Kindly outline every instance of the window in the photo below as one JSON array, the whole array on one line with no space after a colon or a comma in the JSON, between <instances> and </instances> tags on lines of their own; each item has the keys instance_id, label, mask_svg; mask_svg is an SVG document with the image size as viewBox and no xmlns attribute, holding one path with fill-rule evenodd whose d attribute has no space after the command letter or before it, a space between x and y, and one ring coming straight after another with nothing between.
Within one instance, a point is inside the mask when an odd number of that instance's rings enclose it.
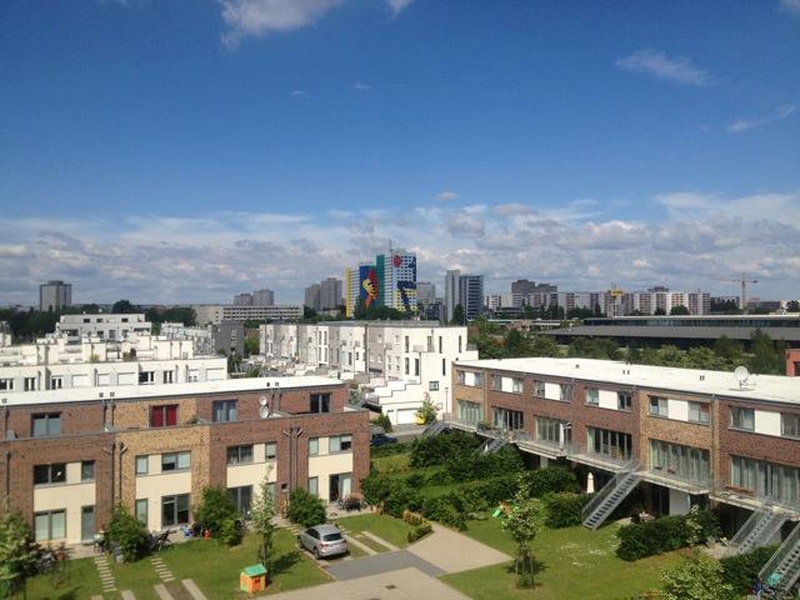
<instances>
[{"instance_id":1,"label":"window","mask_svg":"<svg viewBox=\"0 0 800 600\"><path fill-rule=\"evenodd\" d=\"M746 408L732 406L730 409L730 424L731 428L740 429L750 431L754 431L754 409Z\"/></svg>"},{"instance_id":2,"label":"window","mask_svg":"<svg viewBox=\"0 0 800 600\"><path fill-rule=\"evenodd\" d=\"M613 459L627 461L631 459L633 455L632 450L632 436L626 433L599 428L587 427L587 451L591 454L596 454L606 456Z\"/></svg>"},{"instance_id":3,"label":"window","mask_svg":"<svg viewBox=\"0 0 800 600\"><path fill-rule=\"evenodd\" d=\"M407 354L409 351L410 345L410 341L409 336L405 336L404 339L404 350Z\"/></svg>"},{"instance_id":4,"label":"window","mask_svg":"<svg viewBox=\"0 0 800 600\"><path fill-rule=\"evenodd\" d=\"M622 392L617 392L617 409L624 411L631 411L632 407L632 396L630 393Z\"/></svg>"},{"instance_id":5,"label":"window","mask_svg":"<svg viewBox=\"0 0 800 600\"><path fill-rule=\"evenodd\" d=\"M35 541L40 542L66 539L66 511L62 509L35 513L34 518Z\"/></svg>"},{"instance_id":6,"label":"window","mask_svg":"<svg viewBox=\"0 0 800 600\"><path fill-rule=\"evenodd\" d=\"M239 513L249 518L252 500L252 486L242 486L240 487L228 488L229 495L234 505Z\"/></svg>"},{"instance_id":7,"label":"window","mask_svg":"<svg viewBox=\"0 0 800 600\"><path fill-rule=\"evenodd\" d=\"M319 455L319 438L309 438L309 456L315 456Z\"/></svg>"},{"instance_id":8,"label":"window","mask_svg":"<svg viewBox=\"0 0 800 600\"><path fill-rule=\"evenodd\" d=\"M419 377L420 373L420 359L418 358L414 358L414 375Z\"/></svg>"},{"instance_id":9,"label":"window","mask_svg":"<svg viewBox=\"0 0 800 600\"><path fill-rule=\"evenodd\" d=\"M709 450L655 440L651 440L650 447L650 460L652 469L660 471L699 483L707 483L710 476Z\"/></svg>"},{"instance_id":10,"label":"window","mask_svg":"<svg viewBox=\"0 0 800 600\"><path fill-rule=\"evenodd\" d=\"M212 405L212 418L213 422L230 422L237 421L237 400L220 400L218 401L214 401Z\"/></svg>"},{"instance_id":11,"label":"window","mask_svg":"<svg viewBox=\"0 0 800 600\"><path fill-rule=\"evenodd\" d=\"M276 460L277 456L277 442L269 442L265 444L265 456L266 460Z\"/></svg>"},{"instance_id":12,"label":"window","mask_svg":"<svg viewBox=\"0 0 800 600\"><path fill-rule=\"evenodd\" d=\"M542 381L535 381L534 386L534 397L541 398L545 398L545 383Z\"/></svg>"},{"instance_id":13,"label":"window","mask_svg":"<svg viewBox=\"0 0 800 600\"><path fill-rule=\"evenodd\" d=\"M664 418L668 417L668 399L663 397L651 396L649 400L649 413L651 416L664 417Z\"/></svg>"},{"instance_id":14,"label":"window","mask_svg":"<svg viewBox=\"0 0 800 600\"><path fill-rule=\"evenodd\" d=\"M438 391L439 389L439 382L437 381L430 381L429 384L429 391Z\"/></svg>"},{"instance_id":15,"label":"window","mask_svg":"<svg viewBox=\"0 0 800 600\"><path fill-rule=\"evenodd\" d=\"M457 379L457 383L463 385L467 384L466 383L466 375L464 371L458 370L456 373Z\"/></svg>"},{"instance_id":16,"label":"window","mask_svg":"<svg viewBox=\"0 0 800 600\"><path fill-rule=\"evenodd\" d=\"M32 415L32 437L41 437L61 434L61 413L48 413L46 414L36 414Z\"/></svg>"},{"instance_id":17,"label":"window","mask_svg":"<svg viewBox=\"0 0 800 600\"><path fill-rule=\"evenodd\" d=\"M491 375L491 389L494 391L502 391L502 376L495 374Z\"/></svg>"},{"instance_id":18,"label":"window","mask_svg":"<svg viewBox=\"0 0 800 600\"><path fill-rule=\"evenodd\" d=\"M136 457L136 475L147 475L149 471L149 461L147 455L140 455Z\"/></svg>"},{"instance_id":19,"label":"window","mask_svg":"<svg viewBox=\"0 0 800 600\"><path fill-rule=\"evenodd\" d=\"M139 385L146 385L153 384L155 380L154 378L155 372L153 371L144 371L139 373Z\"/></svg>"},{"instance_id":20,"label":"window","mask_svg":"<svg viewBox=\"0 0 800 600\"><path fill-rule=\"evenodd\" d=\"M482 373L474 373L474 387L483 387L484 383L484 374Z\"/></svg>"},{"instance_id":21,"label":"window","mask_svg":"<svg viewBox=\"0 0 800 600\"><path fill-rule=\"evenodd\" d=\"M0 391L13 391L14 387L14 379L5 378L0 380Z\"/></svg>"},{"instance_id":22,"label":"window","mask_svg":"<svg viewBox=\"0 0 800 600\"><path fill-rule=\"evenodd\" d=\"M438 339L438 353L441 354L443 353L443 340L442 336L439 336Z\"/></svg>"},{"instance_id":23,"label":"window","mask_svg":"<svg viewBox=\"0 0 800 600\"><path fill-rule=\"evenodd\" d=\"M404 372L407 375L411 374L410 373L410 361L408 357L405 357L404 362L405 367Z\"/></svg>"},{"instance_id":24,"label":"window","mask_svg":"<svg viewBox=\"0 0 800 600\"><path fill-rule=\"evenodd\" d=\"M475 425L483 421L483 408L482 404L459 399L457 402L457 419L462 422Z\"/></svg>"},{"instance_id":25,"label":"window","mask_svg":"<svg viewBox=\"0 0 800 600\"><path fill-rule=\"evenodd\" d=\"M524 390L524 380L521 378L512 378L512 393L517 394L522 394Z\"/></svg>"},{"instance_id":26,"label":"window","mask_svg":"<svg viewBox=\"0 0 800 600\"><path fill-rule=\"evenodd\" d=\"M63 376L55 376L51 377L51 384L50 389L63 389Z\"/></svg>"},{"instance_id":27,"label":"window","mask_svg":"<svg viewBox=\"0 0 800 600\"><path fill-rule=\"evenodd\" d=\"M227 448L227 465L235 465L253 462L253 445L238 445L236 446L231 446Z\"/></svg>"},{"instance_id":28,"label":"window","mask_svg":"<svg viewBox=\"0 0 800 600\"><path fill-rule=\"evenodd\" d=\"M511 431L524 429L524 414L520 411L516 411L504 408L493 407L493 426L502 430L511 430Z\"/></svg>"},{"instance_id":29,"label":"window","mask_svg":"<svg viewBox=\"0 0 800 600\"><path fill-rule=\"evenodd\" d=\"M565 402L571 402L572 390L571 385L562 383L563 384L559 384L559 400Z\"/></svg>"},{"instance_id":30,"label":"window","mask_svg":"<svg viewBox=\"0 0 800 600\"><path fill-rule=\"evenodd\" d=\"M189 522L189 494L180 494L176 495L166 496L162 497L162 529L179 524Z\"/></svg>"},{"instance_id":31,"label":"window","mask_svg":"<svg viewBox=\"0 0 800 600\"><path fill-rule=\"evenodd\" d=\"M331 396L328 392L324 394L311 394L310 399L310 412L315 413L327 413L331 412L330 404Z\"/></svg>"},{"instance_id":32,"label":"window","mask_svg":"<svg viewBox=\"0 0 800 600\"><path fill-rule=\"evenodd\" d=\"M599 390L596 388L586 388L585 393L585 403L589 405L597 406L599 403Z\"/></svg>"},{"instance_id":33,"label":"window","mask_svg":"<svg viewBox=\"0 0 800 600\"><path fill-rule=\"evenodd\" d=\"M446 363L446 359L443 358L442 361L442 376L446 376L447 375L446 368L447 364Z\"/></svg>"},{"instance_id":34,"label":"window","mask_svg":"<svg viewBox=\"0 0 800 600\"><path fill-rule=\"evenodd\" d=\"M95 460L90 460L88 461L82 461L81 466L81 482L90 482L95 480Z\"/></svg>"},{"instance_id":35,"label":"window","mask_svg":"<svg viewBox=\"0 0 800 600\"><path fill-rule=\"evenodd\" d=\"M163 374L163 383L166 384L170 384L174 383L174 372L172 371L164 371Z\"/></svg>"},{"instance_id":36,"label":"window","mask_svg":"<svg viewBox=\"0 0 800 600\"><path fill-rule=\"evenodd\" d=\"M308 492L310 495L317 496L319 495L319 482L317 476L308 478Z\"/></svg>"},{"instance_id":37,"label":"window","mask_svg":"<svg viewBox=\"0 0 800 600\"><path fill-rule=\"evenodd\" d=\"M177 426L177 415L178 405L162 405L160 406L153 406L150 410L150 427L160 427Z\"/></svg>"},{"instance_id":38,"label":"window","mask_svg":"<svg viewBox=\"0 0 800 600\"><path fill-rule=\"evenodd\" d=\"M781 416L781 435L787 437L800 437L800 415L784 413Z\"/></svg>"},{"instance_id":39,"label":"window","mask_svg":"<svg viewBox=\"0 0 800 600\"><path fill-rule=\"evenodd\" d=\"M162 454L162 472L169 471L185 470L191 467L191 452L179 452L177 453L170 453Z\"/></svg>"},{"instance_id":40,"label":"window","mask_svg":"<svg viewBox=\"0 0 800 600\"><path fill-rule=\"evenodd\" d=\"M352 435L348 434L342 434L344 435L332 436L330 437L329 446L329 450L331 453L336 452L344 452L352 450Z\"/></svg>"},{"instance_id":41,"label":"window","mask_svg":"<svg viewBox=\"0 0 800 600\"><path fill-rule=\"evenodd\" d=\"M571 443L571 425L567 422L556 419L541 417L536 417L536 440L553 444L565 445Z\"/></svg>"},{"instance_id":42,"label":"window","mask_svg":"<svg viewBox=\"0 0 800 600\"><path fill-rule=\"evenodd\" d=\"M36 377L24 377L24 391L36 391Z\"/></svg>"},{"instance_id":43,"label":"window","mask_svg":"<svg viewBox=\"0 0 800 600\"><path fill-rule=\"evenodd\" d=\"M148 499L136 499L135 504L135 518L143 524L147 525L148 521Z\"/></svg>"},{"instance_id":44,"label":"window","mask_svg":"<svg viewBox=\"0 0 800 600\"><path fill-rule=\"evenodd\" d=\"M791 466L755 460L737 456L731 456L731 472L730 481L733 486L753 491L757 495L775 499L781 502L793 505L800 501L800 469Z\"/></svg>"},{"instance_id":45,"label":"window","mask_svg":"<svg viewBox=\"0 0 800 600\"><path fill-rule=\"evenodd\" d=\"M688 421L701 424L708 424L710 421L710 405L707 403L689 401L688 404Z\"/></svg>"},{"instance_id":46,"label":"window","mask_svg":"<svg viewBox=\"0 0 800 600\"><path fill-rule=\"evenodd\" d=\"M38 465L34 466L34 485L42 485L62 483L66 482L66 463L53 463L51 464Z\"/></svg>"}]
</instances>

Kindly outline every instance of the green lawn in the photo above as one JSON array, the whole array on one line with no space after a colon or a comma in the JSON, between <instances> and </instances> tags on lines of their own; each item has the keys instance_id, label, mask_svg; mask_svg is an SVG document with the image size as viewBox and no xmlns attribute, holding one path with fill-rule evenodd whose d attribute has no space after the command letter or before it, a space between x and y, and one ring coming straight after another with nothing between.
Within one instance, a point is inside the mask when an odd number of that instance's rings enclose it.
<instances>
[{"instance_id":1,"label":"green lawn","mask_svg":"<svg viewBox=\"0 0 800 600\"><path fill-rule=\"evenodd\" d=\"M249 534L239 546L228 548L213 541L199 539L177 544L158 554L175 575L176 581L166 585L176 600L182 600L189 597L179 581L192 578L209 600L245 599L248 595L239 591L239 573L243 567L257 563L259 537ZM268 588L268 594L327 583L331 579L307 553L298 550L295 536L289 530L279 529L275 540L272 584ZM92 558L70 560L70 580L55 589L49 576L39 576L29 581L27 596L29 600L45 599L52 600L76 600L102 594L100 579ZM138 600L158 600L153 587L160 582L149 556L135 563L125 564L110 563L119 590L132 590Z\"/></svg>"},{"instance_id":2,"label":"green lawn","mask_svg":"<svg viewBox=\"0 0 800 600\"><path fill-rule=\"evenodd\" d=\"M520 590L515 587L515 579L511 563L443 576L442 580L475 600L514 600L522 598L540 600L557 600L568 598L607 600L629 599L636 594L661 587L660 571L679 562L681 553L675 552L630 563L617 558L614 553L617 543L616 532L619 526L612 524L595 531L580 527L557 530L542 530L534 541L534 555L541 564L536 580L538 586L532 590ZM513 541L502 531L499 520L491 518L481 521L470 521L466 534L513 556L515 548Z\"/></svg>"},{"instance_id":3,"label":"green lawn","mask_svg":"<svg viewBox=\"0 0 800 600\"><path fill-rule=\"evenodd\" d=\"M404 548L408 546L407 534L410 529L403 521L386 515L370 514L364 514L337 519L337 523L342 527L347 529L350 535L357 534L364 531L368 531L396 546L400 548ZM375 550L382 550L382 547L375 546ZM373 543L368 543L369 547L373 547ZM359 541L363 541L359 537Z\"/></svg>"}]
</instances>

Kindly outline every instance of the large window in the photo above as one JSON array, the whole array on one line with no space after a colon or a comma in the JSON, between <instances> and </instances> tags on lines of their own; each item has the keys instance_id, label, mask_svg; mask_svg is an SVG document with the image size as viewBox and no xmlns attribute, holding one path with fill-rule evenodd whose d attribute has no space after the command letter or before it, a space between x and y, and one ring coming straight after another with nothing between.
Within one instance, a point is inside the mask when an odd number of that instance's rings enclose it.
<instances>
[{"instance_id":1,"label":"large window","mask_svg":"<svg viewBox=\"0 0 800 600\"><path fill-rule=\"evenodd\" d=\"M663 397L651 396L649 400L649 413L651 416L664 417L664 418L668 417L668 399Z\"/></svg>"},{"instance_id":2,"label":"large window","mask_svg":"<svg viewBox=\"0 0 800 600\"><path fill-rule=\"evenodd\" d=\"M655 440L650 441L650 459L651 469L662 472L699 483L707 483L710 476L709 451L704 449L697 448Z\"/></svg>"},{"instance_id":3,"label":"large window","mask_svg":"<svg viewBox=\"0 0 800 600\"><path fill-rule=\"evenodd\" d=\"M760 496L765 496L786 503L795 504L800 501L800 469L794 467L750 459L732 455L730 482L733 486L751 491Z\"/></svg>"},{"instance_id":4,"label":"large window","mask_svg":"<svg viewBox=\"0 0 800 600\"><path fill-rule=\"evenodd\" d=\"M328 392L324 394L311 394L310 399L310 413L328 413L332 410L330 406L331 396Z\"/></svg>"},{"instance_id":5,"label":"large window","mask_svg":"<svg viewBox=\"0 0 800 600\"><path fill-rule=\"evenodd\" d=\"M191 452L178 452L176 453L168 453L162 454L162 472L170 471L185 470L190 468L191 464Z\"/></svg>"},{"instance_id":6,"label":"large window","mask_svg":"<svg viewBox=\"0 0 800 600\"><path fill-rule=\"evenodd\" d=\"M707 403L689 401L688 404L688 421L701 424L708 424L710 421L710 405Z\"/></svg>"},{"instance_id":7,"label":"large window","mask_svg":"<svg viewBox=\"0 0 800 600\"><path fill-rule=\"evenodd\" d=\"M787 437L800 437L800 415L784 413L781 416L781 435Z\"/></svg>"},{"instance_id":8,"label":"large window","mask_svg":"<svg viewBox=\"0 0 800 600\"><path fill-rule=\"evenodd\" d=\"M36 414L32 415L32 437L41 437L61 434L61 413L46 413L44 414Z\"/></svg>"},{"instance_id":9,"label":"large window","mask_svg":"<svg viewBox=\"0 0 800 600\"><path fill-rule=\"evenodd\" d=\"M457 400L457 416L458 420L469 424L476 425L483 420L483 408L480 403L463 400Z\"/></svg>"},{"instance_id":10,"label":"large window","mask_svg":"<svg viewBox=\"0 0 800 600\"><path fill-rule=\"evenodd\" d=\"M13 391L14 387L14 380L9 378L0 378L0 391Z\"/></svg>"},{"instance_id":11,"label":"large window","mask_svg":"<svg viewBox=\"0 0 800 600\"><path fill-rule=\"evenodd\" d=\"M493 407L493 426L505 430L522 430L524 427L524 412L507 409L505 408Z\"/></svg>"},{"instance_id":12,"label":"large window","mask_svg":"<svg viewBox=\"0 0 800 600\"><path fill-rule=\"evenodd\" d=\"M502 391L502 376L494 373L491 377L491 389L494 391Z\"/></svg>"},{"instance_id":13,"label":"large window","mask_svg":"<svg viewBox=\"0 0 800 600\"><path fill-rule=\"evenodd\" d=\"M35 513L34 520L35 540L38 542L44 542L54 540L61 540L66 538L66 511L62 509Z\"/></svg>"},{"instance_id":14,"label":"large window","mask_svg":"<svg viewBox=\"0 0 800 600\"><path fill-rule=\"evenodd\" d=\"M516 394L522 394L524 390L524 380L521 378L512 378L512 392Z\"/></svg>"},{"instance_id":15,"label":"large window","mask_svg":"<svg viewBox=\"0 0 800 600\"><path fill-rule=\"evenodd\" d=\"M253 445L238 445L236 446L231 446L227 448L227 465L235 465L249 463L253 462Z\"/></svg>"},{"instance_id":16,"label":"large window","mask_svg":"<svg viewBox=\"0 0 800 600\"><path fill-rule=\"evenodd\" d=\"M249 517L252 500L252 486L240 486L242 487L227 488L231 499L238 512L246 517Z\"/></svg>"},{"instance_id":17,"label":"large window","mask_svg":"<svg viewBox=\"0 0 800 600\"><path fill-rule=\"evenodd\" d=\"M212 420L215 422L232 422L237 421L237 400L219 400L213 402L212 409Z\"/></svg>"},{"instance_id":18,"label":"large window","mask_svg":"<svg viewBox=\"0 0 800 600\"><path fill-rule=\"evenodd\" d=\"M559 400L565 402L571 402L572 392L572 387L570 384L566 384L562 383L559 389Z\"/></svg>"},{"instance_id":19,"label":"large window","mask_svg":"<svg viewBox=\"0 0 800 600\"><path fill-rule=\"evenodd\" d=\"M143 371L139 373L139 385L152 385L155 381L155 371Z\"/></svg>"},{"instance_id":20,"label":"large window","mask_svg":"<svg viewBox=\"0 0 800 600\"><path fill-rule=\"evenodd\" d=\"M88 460L86 461L82 461L81 466L81 482L90 482L95 480L95 460Z\"/></svg>"},{"instance_id":21,"label":"large window","mask_svg":"<svg viewBox=\"0 0 800 600\"><path fill-rule=\"evenodd\" d=\"M541 398L545 398L546 392L545 383L542 381L536 381L534 384L534 397Z\"/></svg>"},{"instance_id":22,"label":"large window","mask_svg":"<svg viewBox=\"0 0 800 600\"><path fill-rule=\"evenodd\" d=\"M150 427L162 427L177 426L177 420L178 404L168 405L152 406L150 409Z\"/></svg>"},{"instance_id":23,"label":"large window","mask_svg":"<svg viewBox=\"0 0 800 600\"><path fill-rule=\"evenodd\" d=\"M614 459L627 461L631 459L633 455L632 450L632 436L626 433L598 428L587 427L587 451L591 454L597 454L606 456Z\"/></svg>"},{"instance_id":24,"label":"large window","mask_svg":"<svg viewBox=\"0 0 800 600\"><path fill-rule=\"evenodd\" d=\"M730 411L730 424L731 428L740 429L750 431L754 431L754 410L750 408L746 408L731 406Z\"/></svg>"},{"instance_id":25,"label":"large window","mask_svg":"<svg viewBox=\"0 0 800 600\"><path fill-rule=\"evenodd\" d=\"M188 523L189 522L190 498L189 494L180 494L162 497L162 528Z\"/></svg>"},{"instance_id":26,"label":"large window","mask_svg":"<svg viewBox=\"0 0 800 600\"><path fill-rule=\"evenodd\" d=\"M317 476L312 476L314 477L309 477L308 482L308 494L315 496L319 496L319 480Z\"/></svg>"},{"instance_id":27,"label":"large window","mask_svg":"<svg viewBox=\"0 0 800 600\"><path fill-rule=\"evenodd\" d=\"M536 440L551 444L564 445L571 443L571 428L569 423L561 420L544 417L536 417Z\"/></svg>"},{"instance_id":28,"label":"large window","mask_svg":"<svg viewBox=\"0 0 800 600\"><path fill-rule=\"evenodd\" d=\"M596 388L586 388L585 393L585 404L590 405L597 406L599 403L599 390Z\"/></svg>"},{"instance_id":29,"label":"large window","mask_svg":"<svg viewBox=\"0 0 800 600\"><path fill-rule=\"evenodd\" d=\"M34 479L34 485L42 485L64 483L66 482L66 463L53 463L51 464L35 465L33 473Z\"/></svg>"},{"instance_id":30,"label":"large window","mask_svg":"<svg viewBox=\"0 0 800 600\"><path fill-rule=\"evenodd\" d=\"M632 407L632 394L625 392L617 392L617 409L624 411L631 411Z\"/></svg>"},{"instance_id":31,"label":"large window","mask_svg":"<svg viewBox=\"0 0 800 600\"><path fill-rule=\"evenodd\" d=\"M352 447L352 435L348 434L342 434L344 435L331 436L329 440L329 450L331 453L336 452L342 452L351 451Z\"/></svg>"}]
</instances>

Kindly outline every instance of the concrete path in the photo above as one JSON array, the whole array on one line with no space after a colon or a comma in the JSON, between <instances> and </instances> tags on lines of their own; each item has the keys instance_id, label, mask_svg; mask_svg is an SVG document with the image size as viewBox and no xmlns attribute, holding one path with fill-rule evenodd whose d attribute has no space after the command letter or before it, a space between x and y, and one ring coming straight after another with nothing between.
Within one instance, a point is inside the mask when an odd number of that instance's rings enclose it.
<instances>
[{"instance_id":1,"label":"concrete path","mask_svg":"<svg viewBox=\"0 0 800 600\"><path fill-rule=\"evenodd\" d=\"M392 551L400 550L395 546L386 540L368 531L363 531L362 534L367 537L376 542L380 545L385 547Z\"/></svg>"},{"instance_id":2,"label":"concrete path","mask_svg":"<svg viewBox=\"0 0 800 600\"><path fill-rule=\"evenodd\" d=\"M441 569L406 550L402 550L394 552L383 553L365 557L350 561L330 562L325 569L331 576L340 581L347 581L408 568L413 568L429 576L436 577L444 573Z\"/></svg>"},{"instance_id":3,"label":"concrete path","mask_svg":"<svg viewBox=\"0 0 800 600\"><path fill-rule=\"evenodd\" d=\"M512 557L479 542L465 535L452 530L433 522L433 533L419 541L409 546L408 551L425 561L448 573L458 572L511 561Z\"/></svg>"},{"instance_id":4,"label":"concrete path","mask_svg":"<svg viewBox=\"0 0 800 600\"><path fill-rule=\"evenodd\" d=\"M173 596L169 592L164 584L158 584L153 587L160 600L174 600Z\"/></svg>"},{"instance_id":5,"label":"concrete path","mask_svg":"<svg viewBox=\"0 0 800 600\"><path fill-rule=\"evenodd\" d=\"M190 594L194 600L207 600L206 596L202 592L192 579L185 579L181 581L183 585Z\"/></svg>"},{"instance_id":6,"label":"concrete path","mask_svg":"<svg viewBox=\"0 0 800 600\"><path fill-rule=\"evenodd\" d=\"M262 600L307 600L311 598L322 598L329 600L470 600L466 596L415 568L404 568L402 569L347 581L334 582L313 588L303 589L258 597ZM361 559L357 562L368 559Z\"/></svg>"}]
</instances>

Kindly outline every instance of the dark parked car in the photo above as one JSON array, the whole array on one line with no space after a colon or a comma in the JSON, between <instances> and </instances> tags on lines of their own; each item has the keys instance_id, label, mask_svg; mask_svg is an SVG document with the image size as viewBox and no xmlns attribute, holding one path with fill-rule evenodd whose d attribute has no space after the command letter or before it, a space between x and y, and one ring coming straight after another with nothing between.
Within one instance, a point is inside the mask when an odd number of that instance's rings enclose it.
<instances>
[{"instance_id":1,"label":"dark parked car","mask_svg":"<svg viewBox=\"0 0 800 600\"><path fill-rule=\"evenodd\" d=\"M328 524L321 524L307 529L298 534L298 541L300 546L312 552L315 558L327 557L347 553L347 542L345 537L336 526Z\"/></svg>"},{"instance_id":2,"label":"dark parked car","mask_svg":"<svg viewBox=\"0 0 800 600\"><path fill-rule=\"evenodd\" d=\"M393 443L395 443L398 441L396 437L386 435L385 433L372 433L370 444L375 447Z\"/></svg>"}]
</instances>

